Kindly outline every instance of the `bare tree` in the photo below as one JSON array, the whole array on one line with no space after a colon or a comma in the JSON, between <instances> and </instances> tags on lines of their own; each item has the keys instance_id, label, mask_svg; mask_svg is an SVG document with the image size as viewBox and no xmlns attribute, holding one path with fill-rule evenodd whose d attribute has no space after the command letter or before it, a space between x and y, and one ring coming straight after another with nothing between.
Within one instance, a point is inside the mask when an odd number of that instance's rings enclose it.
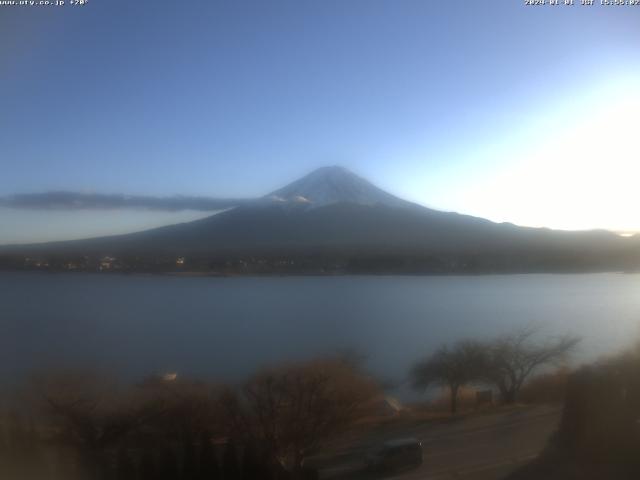
<instances>
[{"instance_id":1,"label":"bare tree","mask_svg":"<svg viewBox=\"0 0 640 480\"><path fill-rule=\"evenodd\" d=\"M458 396L459 388L480 378L485 357L484 349L481 344L471 341L460 341L451 347L443 346L430 356L416 364L411 371L411 377L414 388L423 390L432 385L445 386L450 390L450 409L452 414L457 413Z\"/></svg>"},{"instance_id":2,"label":"bare tree","mask_svg":"<svg viewBox=\"0 0 640 480\"><path fill-rule=\"evenodd\" d=\"M154 419L152 426L164 436L179 443L189 440L194 442L199 439L204 431L219 431L223 429L224 414L220 401L220 395L223 389L220 385L207 382L178 378L171 380L167 380L161 377L151 377L144 380L137 388L138 397L147 402L157 402L163 406L163 415Z\"/></svg>"},{"instance_id":3,"label":"bare tree","mask_svg":"<svg viewBox=\"0 0 640 480\"><path fill-rule=\"evenodd\" d=\"M488 342L483 367L483 377L497 386L504 402L508 404L514 403L522 386L531 373L543 366L563 361L579 342L581 338L569 336L543 341L536 341L535 336L539 329L531 327L525 327L510 334L504 335L492 341Z\"/></svg>"},{"instance_id":4,"label":"bare tree","mask_svg":"<svg viewBox=\"0 0 640 480\"><path fill-rule=\"evenodd\" d=\"M263 371L251 378L235 400L227 400L227 404L233 408L232 416L251 438L268 450L266 454L273 461L290 467L295 476L300 474L305 455L357 419L364 404L376 395L377 389L373 382L354 368L352 364L338 359L322 359Z\"/></svg>"},{"instance_id":5,"label":"bare tree","mask_svg":"<svg viewBox=\"0 0 640 480\"><path fill-rule=\"evenodd\" d=\"M105 452L109 449L115 448L124 437L163 413L162 406L156 402L146 401L142 402L120 392L117 385L104 377L93 373L55 374L37 378L35 383L36 391L43 402L44 411L56 427L55 431L59 432L58 440L74 447L78 453L83 467L90 478L100 478L105 474L106 466Z\"/></svg>"}]
</instances>

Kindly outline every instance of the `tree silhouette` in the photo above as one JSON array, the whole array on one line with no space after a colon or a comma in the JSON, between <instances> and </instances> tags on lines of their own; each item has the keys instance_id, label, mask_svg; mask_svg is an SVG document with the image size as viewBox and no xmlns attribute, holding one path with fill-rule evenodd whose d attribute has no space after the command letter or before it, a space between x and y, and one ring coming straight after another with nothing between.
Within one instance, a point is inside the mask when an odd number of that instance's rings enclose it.
<instances>
[{"instance_id":1,"label":"tree silhouette","mask_svg":"<svg viewBox=\"0 0 640 480\"><path fill-rule=\"evenodd\" d=\"M267 480L270 476L264 457L263 457L253 441L250 441L243 450L242 461L242 476L243 480L250 480L258 478Z\"/></svg>"},{"instance_id":2,"label":"tree silhouette","mask_svg":"<svg viewBox=\"0 0 640 480\"><path fill-rule=\"evenodd\" d=\"M226 444L223 456L222 462L223 480L240 480L241 477L240 472L237 450L233 441L230 441Z\"/></svg>"},{"instance_id":3,"label":"tree silhouette","mask_svg":"<svg viewBox=\"0 0 640 480\"><path fill-rule=\"evenodd\" d=\"M188 480L195 480L198 472L196 451L193 439L189 434L183 435L182 444L182 478Z\"/></svg>"},{"instance_id":4,"label":"tree silhouette","mask_svg":"<svg viewBox=\"0 0 640 480\"><path fill-rule=\"evenodd\" d=\"M139 475L139 480L150 480L158 478L158 469L156 463L156 459L152 452L148 449L145 449L142 453L140 458Z\"/></svg>"},{"instance_id":5,"label":"tree silhouette","mask_svg":"<svg viewBox=\"0 0 640 480\"><path fill-rule=\"evenodd\" d=\"M211 435L208 431L204 431L201 435L200 446L198 478L201 480L215 480L220 478L220 473L216 450L214 448L211 442Z\"/></svg>"},{"instance_id":6,"label":"tree silhouette","mask_svg":"<svg viewBox=\"0 0 640 480\"><path fill-rule=\"evenodd\" d=\"M116 480L136 480L136 470L135 465L131 457L125 448L119 448L117 453L116 462Z\"/></svg>"},{"instance_id":7,"label":"tree silhouette","mask_svg":"<svg viewBox=\"0 0 640 480\"><path fill-rule=\"evenodd\" d=\"M167 447L163 451L161 455L160 469L160 473L158 478L162 480L178 480L179 478L178 460L172 448Z\"/></svg>"},{"instance_id":8,"label":"tree silhouette","mask_svg":"<svg viewBox=\"0 0 640 480\"><path fill-rule=\"evenodd\" d=\"M248 431L244 434L263 447L271 465L285 464L295 476L299 476L305 455L348 426L362 414L364 404L378 393L377 386L350 363L338 358L327 358L262 371L250 379L241 393L241 401L229 402L236 409L244 407L239 415L237 411L231 416L242 417L241 423Z\"/></svg>"},{"instance_id":9,"label":"tree silhouette","mask_svg":"<svg viewBox=\"0 0 640 480\"><path fill-rule=\"evenodd\" d=\"M89 478L102 478L108 469L108 452L119 445L123 439L141 427L149 423L163 413L162 405L156 401L147 399L142 400L120 393L116 385L108 379L90 372L76 372L37 378L35 386L44 405L44 409L56 426L57 440L75 448L78 453L81 467Z\"/></svg>"},{"instance_id":10,"label":"tree silhouette","mask_svg":"<svg viewBox=\"0 0 640 480\"><path fill-rule=\"evenodd\" d=\"M461 341L451 347L443 346L430 356L414 365L411 374L412 381L414 388L423 390L432 385L446 386L450 393L450 412L456 415L458 407L458 392L461 387L477 379L481 376L485 358L482 345L476 342L468 341Z\"/></svg>"},{"instance_id":11,"label":"tree silhouette","mask_svg":"<svg viewBox=\"0 0 640 480\"><path fill-rule=\"evenodd\" d=\"M536 341L535 336L539 329L531 327L525 327L510 334L504 335L488 343L485 349L485 358L483 362L483 376L498 387L503 401L508 404L514 403L521 388L530 374L540 367L562 361L575 347L581 339L577 337L567 336L542 342Z\"/></svg>"}]
</instances>

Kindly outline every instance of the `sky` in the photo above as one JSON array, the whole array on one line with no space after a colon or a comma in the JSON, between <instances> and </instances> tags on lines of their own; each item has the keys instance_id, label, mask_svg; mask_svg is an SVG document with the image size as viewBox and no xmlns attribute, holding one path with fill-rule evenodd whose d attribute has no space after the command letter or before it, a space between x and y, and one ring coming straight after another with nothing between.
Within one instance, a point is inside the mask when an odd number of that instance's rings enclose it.
<instances>
[{"instance_id":1,"label":"sky","mask_svg":"<svg viewBox=\"0 0 640 480\"><path fill-rule=\"evenodd\" d=\"M62 190L99 193L249 197L266 194L320 166L341 164L398 196L432 207L525 225L570 229L605 228L621 232L640 231L640 217L635 212L638 201L640 82L640 6L524 6L524 1L448 2L418 0L164 1L90 0L84 6L0 6L0 196ZM39 212L0 208L0 243L86 237L107 232L118 233L202 216L193 212Z\"/></svg>"}]
</instances>

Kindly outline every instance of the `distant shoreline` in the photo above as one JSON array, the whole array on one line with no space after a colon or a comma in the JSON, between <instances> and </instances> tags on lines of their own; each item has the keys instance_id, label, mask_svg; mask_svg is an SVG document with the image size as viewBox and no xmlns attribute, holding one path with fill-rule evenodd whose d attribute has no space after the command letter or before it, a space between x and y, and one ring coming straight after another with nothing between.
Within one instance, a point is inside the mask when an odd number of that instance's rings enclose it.
<instances>
[{"instance_id":1,"label":"distant shoreline","mask_svg":"<svg viewBox=\"0 0 640 480\"><path fill-rule=\"evenodd\" d=\"M300 277L468 277L501 276L548 275L594 275L603 274L638 275L640 271L602 270L596 271L532 271L510 272L504 271L463 273L459 272L439 272L409 273L382 272L368 273L349 272L335 273L304 272L290 273L267 272L259 273L254 272L240 273L198 272L178 272L112 271L108 272L90 271L40 270L0 269L0 274L10 274L14 273L29 274L72 275L85 274L95 276L130 276L153 277L194 278L267 278Z\"/></svg>"}]
</instances>

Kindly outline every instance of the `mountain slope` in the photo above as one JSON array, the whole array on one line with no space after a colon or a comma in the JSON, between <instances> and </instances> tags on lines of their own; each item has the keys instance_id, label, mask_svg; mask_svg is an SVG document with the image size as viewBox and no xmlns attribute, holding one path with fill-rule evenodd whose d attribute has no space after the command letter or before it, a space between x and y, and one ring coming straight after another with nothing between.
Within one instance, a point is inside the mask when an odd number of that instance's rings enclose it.
<instances>
[{"instance_id":1,"label":"mountain slope","mask_svg":"<svg viewBox=\"0 0 640 480\"><path fill-rule=\"evenodd\" d=\"M129 255L156 256L241 257L267 255L392 256L398 258L438 258L442 269L474 261L481 269L504 270L525 270L535 268L558 270L577 268L599 270L623 268L636 250L636 242L605 231L568 232L518 227L511 224L498 224L479 218L433 210L407 202L383 191L344 169L329 167L317 171L265 197L260 201L235 208L197 221L126 235L39 245L13 247L9 250L14 253L44 253L125 256Z\"/></svg>"}]
</instances>

